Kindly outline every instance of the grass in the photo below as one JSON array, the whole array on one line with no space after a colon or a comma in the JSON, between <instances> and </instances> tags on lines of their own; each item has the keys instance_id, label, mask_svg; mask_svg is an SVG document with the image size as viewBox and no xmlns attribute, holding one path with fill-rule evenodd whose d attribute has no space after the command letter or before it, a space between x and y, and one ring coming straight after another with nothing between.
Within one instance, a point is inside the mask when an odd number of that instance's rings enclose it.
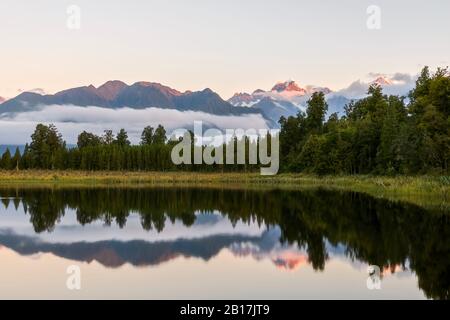
<instances>
[{"instance_id":1,"label":"grass","mask_svg":"<svg viewBox=\"0 0 450 320\"><path fill-rule=\"evenodd\" d=\"M295 174L281 174L274 176L262 176L257 173L203 173L181 172L96 172L74 171L45 171L31 170L29 171L0 171L0 185L41 186L41 185L66 186L80 185L87 186L132 186L136 187L164 185L169 186L193 186L230 188L234 187L253 188L287 188L291 189L304 188L325 188L346 191L362 192L378 198L384 198L396 201L404 201L427 207L437 207L450 210L450 176L399 176L393 177L362 175L354 176L326 176L320 177L311 175Z\"/></svg>"}]
</instances>

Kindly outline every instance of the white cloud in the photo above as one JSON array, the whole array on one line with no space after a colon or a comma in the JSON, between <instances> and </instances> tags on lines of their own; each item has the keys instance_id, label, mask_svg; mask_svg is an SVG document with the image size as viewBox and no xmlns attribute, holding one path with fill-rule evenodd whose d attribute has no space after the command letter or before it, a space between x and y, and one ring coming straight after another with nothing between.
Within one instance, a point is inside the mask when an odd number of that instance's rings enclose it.
<instances>
[{"instance_id":1,"label":"white cloud","mask_svg":"<svg viewBox=\"0 0 450 320\"><path fill-rule=\"evenodd\" d=\"M367 94L368 89L372 81L379 77L384 77L390 80L392 84L383 86L383 94L405 96L414 88L417 75L413 75L402 73L396 73L391 75L378 73L369 73L368 75L369 79L365 80L358 80L352 83L346 88L340 90L335 93L335 95L341 95L347 98L352 99L359 99L365 97Z\"/></svg>"},{"instance_id":2,"label":"white cloud","mask_svg":"<svg viewBox=\"0 0 450 320\"><path fill-rule=\"evenodd\" d=\"M230 115L224 116L208 114L203 112L187 111L181 111L170 109L151 108L139 110L129 108L111 109L96 107L81 107L70 105L50 105L36 111L1 115L0 120L0 144L23 144L30 141L30 137L38 123L48 124L53 122L59 130L68 144L76 143L78 134L84 130L101 135L105 129L110 129L116 132L122 128L126 129L132 143L138 143L143 127L150 125L155 127L161 123L169 133L177 128L191 129L195 121L204 121L204 128L208 126L225 129L229 128L256 129L268 129L267 123L260 114L250 114L239 116Z\"/></svg>"}]
</instances>

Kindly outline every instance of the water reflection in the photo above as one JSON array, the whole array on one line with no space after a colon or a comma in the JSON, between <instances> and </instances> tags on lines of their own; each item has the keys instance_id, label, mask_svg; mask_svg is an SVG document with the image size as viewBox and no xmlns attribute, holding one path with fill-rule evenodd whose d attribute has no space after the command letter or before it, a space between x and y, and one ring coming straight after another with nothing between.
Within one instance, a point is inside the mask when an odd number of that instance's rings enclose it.
<instances>
[{"instance_id":1,"label":"water reflection","mask_svg":"<svg viewBox=\"0 0 450 320\"><path fill-rule=\"evenodd\" d=\"M49 253L67 259L86 262L96 261L109 268L115 268L128 264L135 266L157 266L179 257L192 257L210 261L226 248L236 257L251 257L257 261L266 260L281 270L294 270L309 264L317 271L325 272L330 257L343 257L356 268L363 263L381 266L387 272L400 272L407 269L416 273L419 287L428 298L448 299L450 286L450 214L436 210L427 210L413 205L376 199L362 194L335 192L324 190L296 191L278 190L238 190L207 188L80 188L32 189L2 188L0 194L5 209L0 209L0 244L22 255ZM26 217L17 212L25 212Z\"/></svg>"}]
</instances>

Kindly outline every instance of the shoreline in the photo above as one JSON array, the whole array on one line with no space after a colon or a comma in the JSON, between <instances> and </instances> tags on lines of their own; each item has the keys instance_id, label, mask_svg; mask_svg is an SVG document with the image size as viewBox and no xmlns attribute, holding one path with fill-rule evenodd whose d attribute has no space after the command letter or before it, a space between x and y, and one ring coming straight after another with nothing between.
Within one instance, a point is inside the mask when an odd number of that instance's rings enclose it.
<instances>
[{"instance_id":1,"label":"shoreline","mask_svg":"<svg viewBox=\"0 0 450 320\"><path fill-rule=\"evenodd\" d=\"M257 173L208 173L186 172L117 172L56 171L32 170L10 171L0 170L0 187L28 187L32 188L41 187L159 187L202 187L225 188L262 188L299 189L322 188L340 191L365 193L377 198L383 198L394 201L404 201L427 207L439 208L445 210L450 210L450 176L396 176L392 177L364 175L350 176L318 176L303 174L281 174L274 176L262 176Z\"/></svg>"}]
</instances>

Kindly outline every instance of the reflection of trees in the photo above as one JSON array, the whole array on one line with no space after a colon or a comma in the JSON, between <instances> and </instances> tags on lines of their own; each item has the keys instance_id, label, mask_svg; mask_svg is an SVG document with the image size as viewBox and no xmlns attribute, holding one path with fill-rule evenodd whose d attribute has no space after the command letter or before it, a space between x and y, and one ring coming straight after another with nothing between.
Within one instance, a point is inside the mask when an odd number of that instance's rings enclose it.
<instances>
[{"instance_id":1,"label":"reflection of trees","mask_svg":"<svg viewBox=\"0 0 450 320\"><path fill-rule=\"evenodd\" d=\"M325 239L334 245L341 244L346 245L348 257L384 267L392 267L396 265L405 265L408 259L411 267L419 276L419 285L430 298L449 298L450 278L450 216L437 211L429 211L410 204L394 203L369 197L362 194L333 192L324 190L298 191L273 190L267 191L249 190L241 191L224 189L168 188L102 188L66 189L51 189L6 189L0 190L0 196L4 199L17 196L22 198L25 209L36 232L51 231L57 222L64 214L66 208L75 209L79 223L83 225L100 220L107 224L115 223L121 227L125 226L130 212L138 212L141 218L142 227L146 230L162 231L167 220L172 222L179 220L189 227L196 221L195 212L219 211L234 224L240 221L247 223L253 222L269 225L279 225L282 231L281 242L294 243L307 250L311 264L316 270L323 270L328 256L325 246ZM11 201L3 200L4 205L9 205Z\"/></svg>"}]
</instances>

